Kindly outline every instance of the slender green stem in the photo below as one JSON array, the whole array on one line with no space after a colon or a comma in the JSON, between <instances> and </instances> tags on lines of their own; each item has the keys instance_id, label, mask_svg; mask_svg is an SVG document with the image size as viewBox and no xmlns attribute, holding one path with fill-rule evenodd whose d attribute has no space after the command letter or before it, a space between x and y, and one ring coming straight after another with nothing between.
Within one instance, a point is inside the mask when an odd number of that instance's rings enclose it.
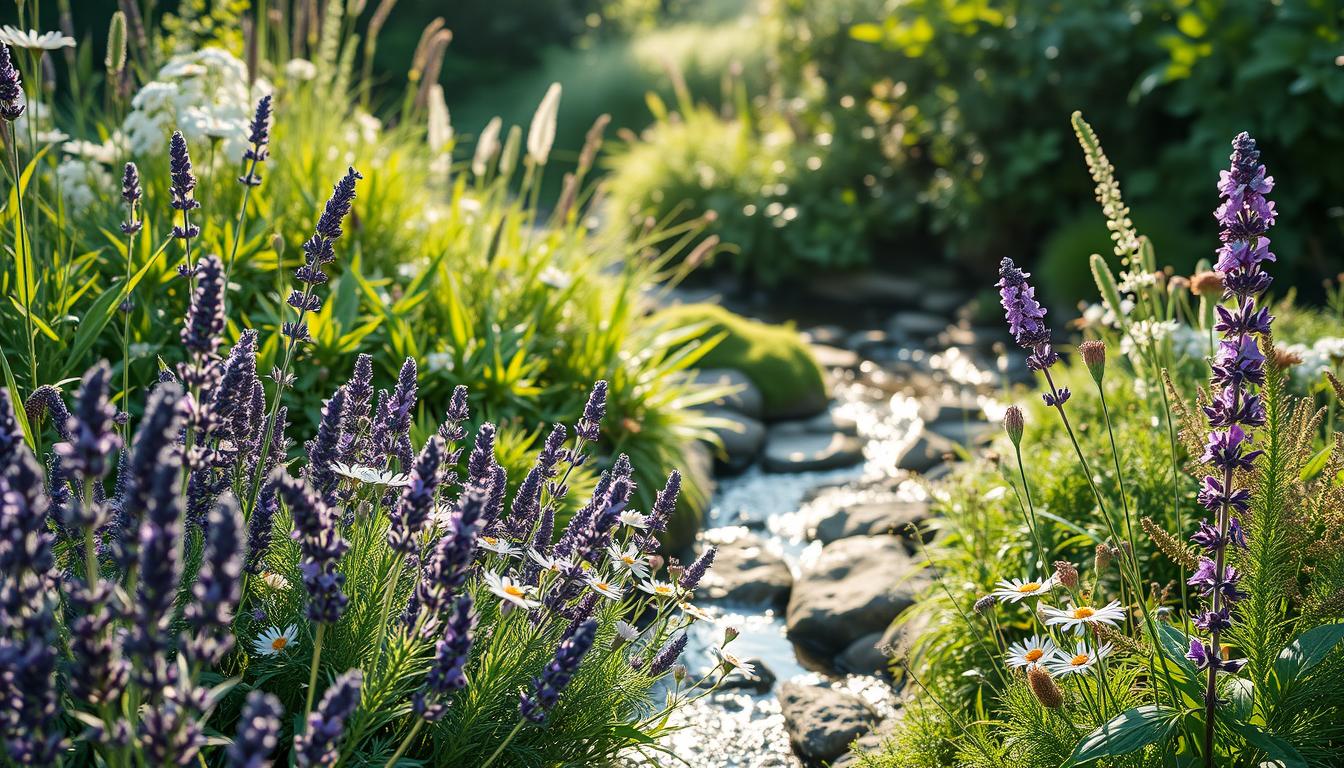
<instances>
[{"instance_id":1,"label":"slender green stem","mask_svg":"<svg viewBox=\"0 0 1344 768\"><path fill-rule=\"evenodd\" d=\"M486 761L479 766L479 768L488 768L503 752L522 728L526 721L520 718L514 727L500 745L495 750Z\"/></svg>"},{"instance_id":2,"label":"slender green stem","mask_svg":"<svg viewBox=\"0 0 1344 768\"><path fill-rule=\"evenodd\" d=\"M314 641L314 647L311 664L309 682L304 713L305 720L312 709L319 671L326 623L318 623Z\"/></svg>"},{"instance_id":3,"label":"slender green stem","mask_svg":"<svg viewBox=\"0 0 1344 768\"><path fill-rule=\"evenodd\" d=\"M24 207L24 199L18 150L18 135L11 124L10 138L12 164L16 197L19 237L19 249L16 255L17 265L22 273L18 275L25 316L25 326L29 356L30 374L30 387L35 390L38 386L38 369L35 351L35 336L32 320L32 307L33 297L29 288L33 279L32 270L34 263L26 228L26 217ZM35 124L36 120L29 121Z\"/></svg>"},{"instance_id":4,"label":"slender green stem","mask_svg":"<svg viewBox=\"0 0 1344 768\"><path fill-rule=\"evenodd\" d=\"M392 768L399 759L406 753L414 738L422 728L425 722L423 718L417 718L415 723L409 732L399 745L397 749L385 764L384 768Z\"/></svg>"},{"instance_id":5,"label":"slender green stem","mask_svg":"<svg viewBox=\"0 0 1344 768\"><path fill-rule=\"evenodd\" d=\"M1026 500L1027 521L1037 548L1037 562L1036 567L1042 570L1048 567L1047 551L1039 534L1039 527L1034 508L1034 503L1031 496L1021 452L1020 446L1015 443L1015 451L1019 472L1023 485L1023 489Z\"/></svg>"},{"instance_id":6,"label":"slender green stem","mask_svg":"<svg viewBox=\"0 0 1344 768\"><path fill-rule=\"evenodd\" d=\"M235 224L234 236L225 271L225 296L227 297L228 288L240 242L244 234L247 208L253 186L250 182L254 177L258 162L258 158L254 156L251 161L245 177L249 182L244 184L242 199L237 220Z\"/></svg>"},{"instance_id":7,"label":"slender green stem","mask_svg":"<svg viewBox=\"0 0 1344 768\"><path fill-rule=\"evenodd\" d=\"M395 595L396 586L405 556L399 553L394 556L384 582L381 618L378 628L378 639L373 649L381 655L383 643L386 639L386 633L392 602Z\"/></svg>"}]
</instances>

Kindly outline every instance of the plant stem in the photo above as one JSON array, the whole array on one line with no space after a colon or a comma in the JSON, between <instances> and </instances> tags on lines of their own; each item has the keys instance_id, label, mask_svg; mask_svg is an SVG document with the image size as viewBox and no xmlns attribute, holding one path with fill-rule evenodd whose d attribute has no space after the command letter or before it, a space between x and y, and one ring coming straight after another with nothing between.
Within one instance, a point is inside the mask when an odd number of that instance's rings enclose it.
<instances>
[{"instance_id":1,"label":"plant stem","mask_svg":"<svg viewBox=\"0 0 1344 768\"><path fill-rule=\"evenodd\" d=\"M392 756L385 764L384 768L392 768L395 764L405 753L408 749L414 738L422 728L425 722L423 718L417 718L415 724L407 735L402 741Z\"/></svg>"},{"instance_id":2,"label":"plant stem","mask_svg":"<svg viewBox=\"0 0 1344 768\"><path fill-rule=\"evenodd\" d=\"M314 647L304 714L305 719L312 709L320 662L326 623L318 623L314 643Z\"/></svg>"},{"instance_id":3,"label":"plant stem","mask_svg":"<svg viewBox=\"0 0 1344 768\"><path fill-rule=\"evenodd\" d=\"M1015 444L1015 451L1020 475L1023 485L1023 489L1026 500L1027 521L1037 548L1037 567L1043 571L1048 565L1047 552L1040 537L1039 528L1034 509L1034 503L1031 496L1023 462L1020 446Z\"/></svg>"},{"instance_id":4,"label":"plant stem","mask_svg":"<svg viewBox=\"0 0 1344 768\"><path fill-rule=\"evenodd\" d=\"M481 768L487 768L501 755L504 750L511 742L526 722L524 719L520 718L503 742L499 745L487 760L478 767Z\"/></svg>"},{"instance_id":5,"label":"plant stem","mask_svg":"<svg viewBox=\"0 0 1344 768\"><path fill-rule=\"evenodd\" d=\"M231 275L239 245L243 235L245 224L247 207L253 184L247 183L244 187L238 218L235 226L234 237L225 271L225 295L227 299ZM254 156L250 163L249 168L244 178L251 180L254 176L259 160Z\"/></svg>"},{"instance_id":6,"label":"plant stem","mask_svg":"<svg viewBox=\"0 0 1344 768\"><path fill-rule=\"evenodd\" d=\"M19 248L16 254L16 265L21 273L18 277L24 306L25 322L30 368L30 387L35 390L38 386L37 362L35 354L35 337L32 321L32 305L33 297L29 289L32 278L33 259L27 233L24 206L23 187L19 165L18 142L18 135L11 124L10 134L11 156L14 178L14 186L17 199L17 209L19 237ZM31 123L36 123L35 118Z\"/></svg>"}]
</instances>

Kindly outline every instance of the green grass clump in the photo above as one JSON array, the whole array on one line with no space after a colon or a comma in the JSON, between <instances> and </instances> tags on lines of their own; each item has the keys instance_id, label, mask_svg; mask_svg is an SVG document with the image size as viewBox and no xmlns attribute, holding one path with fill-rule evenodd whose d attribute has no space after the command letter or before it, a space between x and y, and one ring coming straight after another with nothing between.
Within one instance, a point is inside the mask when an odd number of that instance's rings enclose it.
<instances>
[{"instance_id":1,"label":"green grass clump","mask_svg":"<svg viewBox=\"0 0 1344 768\"><path fill-rule=\"evenodd\" d=\"M718 342L698 361L701 368L730 368L743 372L762 392L766 419L784 419L808 416L823 410L829 397L825 375L805 343L791 326L773 326L746 318L712 304L689 304L674 306L659 312L656 318L679 327L694 327L700 339L719 338Z\"/></svg>"}]
</instances>

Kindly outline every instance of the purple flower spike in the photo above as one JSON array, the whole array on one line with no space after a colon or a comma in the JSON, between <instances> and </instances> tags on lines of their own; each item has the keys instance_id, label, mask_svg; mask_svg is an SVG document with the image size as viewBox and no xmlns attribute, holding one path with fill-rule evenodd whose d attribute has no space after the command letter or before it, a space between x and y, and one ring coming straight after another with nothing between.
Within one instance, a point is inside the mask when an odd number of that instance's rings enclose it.
<instances>
[{"instance_id":1,"label":"purple flower spike","mask_svg":"<svg viewBox=\"0 0 1344 768\"><path fill-rule=\"evenodd\" d=\"M573 633L560 644L553 659L549 662L540 675L533 678L530 692L522 694L520 701L520 713L525 719L538 724L544 722L549 712L558 702L560 696L568 685L594 640L597 627L597 620L589 619L581 624Z\"/></svg>"},{"instance_id":2,"label":"purple flower spike","mask_svg":"<svg viewBox=\"0 0 1344 768\"><path fill-rule=\"evenodd\" d=\"M26 107L20 74L13 64L9 45L0 44L0 118L10 122L17 120L22 114Z\"/></svg>"},{"instance_id":3,"label":"purple flower spike","mask_svg":"<svg viewBox=\"0 0 1344 768\"><path fill-rule=\"evenodd\" d=\"M315 768L335 765L340 757L339 747L344 734L346 722L359 706L362 683L362 672L354 668L340 676L326 692L314 712L308 715L305 730L294 738L294 756L296 765L300 768Z\"/></svg>"},{"instance_id":4,"label":"purple flower spike","mask_svg":"<svg viewBox=\"0 0 1344 768\"><path fill-rule=\"evenodd\" d=\"M272 764L271 759L279 743L279 736L284 709L279 700L274 696L259 690L254 690L248 694L239 718L237 734L233 742L227 749L228 768L269 768Z\"/></svg>"}]
</instances>

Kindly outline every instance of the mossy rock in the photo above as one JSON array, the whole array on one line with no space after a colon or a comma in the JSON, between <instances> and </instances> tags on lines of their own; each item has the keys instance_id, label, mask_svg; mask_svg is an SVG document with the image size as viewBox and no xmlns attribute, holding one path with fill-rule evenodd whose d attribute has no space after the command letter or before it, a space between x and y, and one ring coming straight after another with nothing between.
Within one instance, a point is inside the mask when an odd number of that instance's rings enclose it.
<instances>
[{"instance_id":1,"label":"mossy rock","mask_svg":"<svg viewBox=\"0 0 1344 768\"><path fill-rule=\"evenodd\" d=\"M721 368L738 370L754 383L763 396L763 415L766 420L798 419L813 416L824 411L829 399L826 377L807 345L791 325L771 325L746 318L712 304L684 304L662 310L658 317L678 326L704 324L703 338L724 334L723 339L698 362L701 368Z\"/></svg>"}]
</instances>

